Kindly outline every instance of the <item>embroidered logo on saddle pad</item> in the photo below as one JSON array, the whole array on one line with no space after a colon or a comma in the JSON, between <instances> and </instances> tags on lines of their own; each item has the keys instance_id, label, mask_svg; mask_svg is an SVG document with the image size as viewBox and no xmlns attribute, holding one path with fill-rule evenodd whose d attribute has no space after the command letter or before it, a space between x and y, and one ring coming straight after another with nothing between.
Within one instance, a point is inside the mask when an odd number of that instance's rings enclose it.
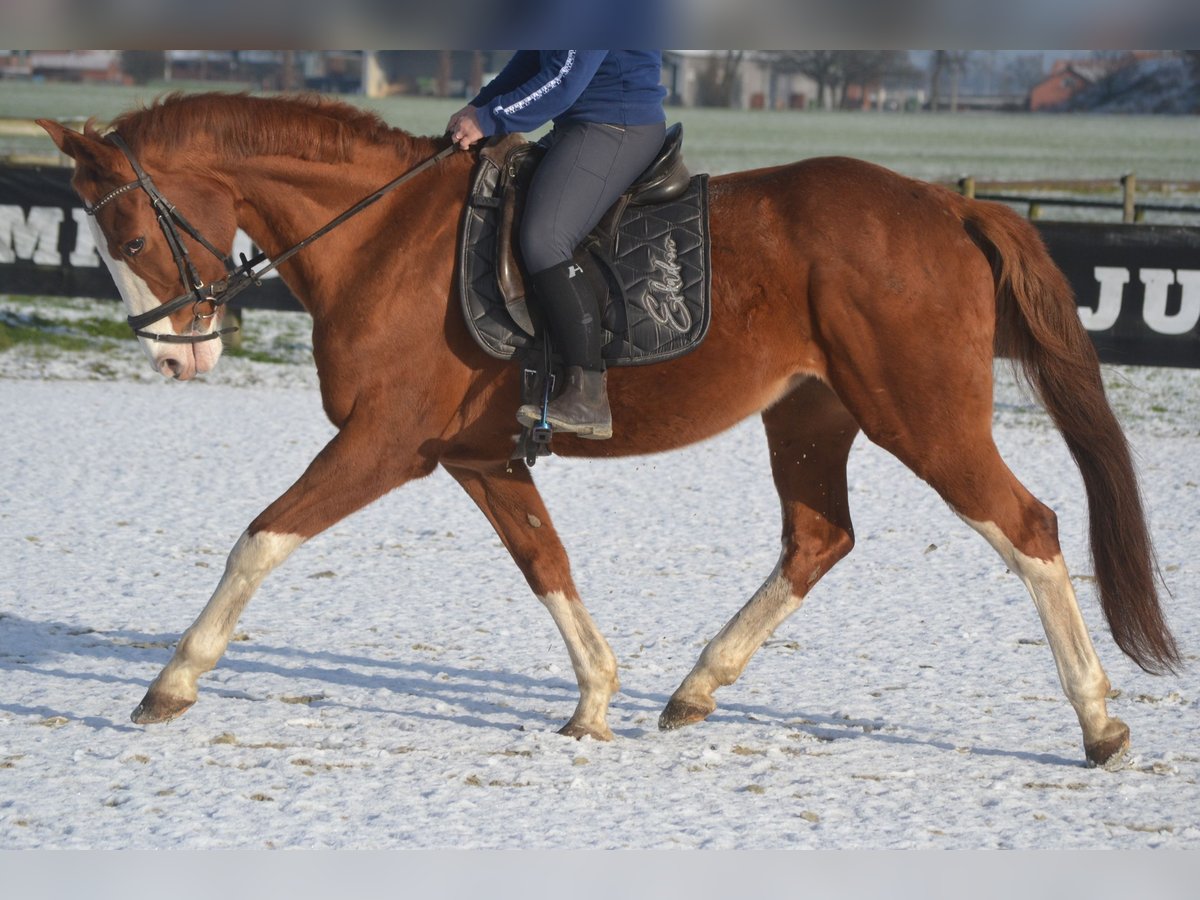
<instances>
[{"instance_id":1,"label":"embroidered logo on saddle pad","mask_svg":"<svg viewBox=\"0 0 1200 900\"><path fill-rule=\"evenodd\" d=\"M707 174L692 177L666 201L640 204L636 188L617 202L577 252L596 261L587 270L603 278L607 299L603 304L604 356L609 366L640 365L670 360L694 350L706 334L711 318ZM517 234L522 195L541 153L533 145L521 144L496 153L482 152L464 217L459 250L460 297L468 327L477 342L491 356L502 359L522 358L537 345L536 316L525 304L524 275L512 246L512 236Z\"/></svg>"}]
</instances>

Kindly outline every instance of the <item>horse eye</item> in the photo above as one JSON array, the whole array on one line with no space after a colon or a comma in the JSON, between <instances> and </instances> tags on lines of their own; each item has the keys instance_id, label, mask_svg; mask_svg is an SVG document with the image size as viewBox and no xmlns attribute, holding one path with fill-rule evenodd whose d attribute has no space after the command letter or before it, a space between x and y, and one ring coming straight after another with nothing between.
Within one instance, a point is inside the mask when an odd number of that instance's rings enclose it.
<instances>
[{"instance_id":1,"label":"horse eye","mask_svg":"<svg viewBox=\"0 0 1200 900\"><path fill-rule=\"evenodd\" d=\"M129 256L134 256L144 248L145 244L145 240L142 236L126 242L122 247L123 252Z\"/></svg>"}]
</instances>

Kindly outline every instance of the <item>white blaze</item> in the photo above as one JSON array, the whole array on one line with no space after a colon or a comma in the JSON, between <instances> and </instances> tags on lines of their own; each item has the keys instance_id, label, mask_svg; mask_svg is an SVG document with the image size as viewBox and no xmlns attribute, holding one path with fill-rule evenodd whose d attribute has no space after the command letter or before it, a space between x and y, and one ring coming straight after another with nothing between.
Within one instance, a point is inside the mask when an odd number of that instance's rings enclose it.
<instances>
[{"instance_id":1,"label":"white blaze","mask_svg":"<svg viewBox=\"0 0 1200 900\"><path fill-rule=\"evenodd\" d=\"M108 250L107 240L93 217L88 217L88 225L91 230L96 250L110 272L118 288L125 306L131 316L141 315L158 307L160 302L143 278L136 275L127 263L112 256ZM163 372L164 362L168 359L180 360L188 378L196 373L210 371L220 357L222 346L220 338L192 344L174 344L158 342L140 337L139 342L156 372ZM163 318L146 326L141 330L156 334L175 334L169 318Z\"/></svg>"}]
</instances>

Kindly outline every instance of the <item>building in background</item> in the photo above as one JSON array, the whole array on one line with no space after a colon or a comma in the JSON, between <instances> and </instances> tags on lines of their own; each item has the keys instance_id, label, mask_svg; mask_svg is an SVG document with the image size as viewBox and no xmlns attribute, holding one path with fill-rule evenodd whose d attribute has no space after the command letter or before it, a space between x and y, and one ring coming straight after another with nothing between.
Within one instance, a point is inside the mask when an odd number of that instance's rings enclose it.
<instances>
[{"instance_id":1,"label":"building in background","mask_svg":"<svg viewBox=\"0 0 1200 900\"><path fill-rule=\"evenodd\" d=\"M1070 60L1057 64L1049 76L1031 89L1030 108L1036 110L1132 114L1200 115L1200 51L1098 51L1084 61Z\"/></svg>"},{"instance_id":2,"label":"building in background","mask_svg":"<svg viewBox=\"0 0 1200 900\"><path fill-rule=\"evenodd\" d=\"M1054 62L1050 74L1031 89L1029 96L1029 109L1034 111L1057 107L1086 88L1110 74L1114 67L1110 62L1095 60L1059 59Z\"/></svg>"},{"instance_id":3,"label":"building in background","mask_svg":"<svg viewBox=\"0 0 1200 900\"><path fill-rule=\"evenodd\" d=\"M0 77L33 80L48 80L68 82L109 82L124 83L128 82L121 69L119 52L106 50L20 51L6 51L0 59Z\"/></svg>"}]
</instances>

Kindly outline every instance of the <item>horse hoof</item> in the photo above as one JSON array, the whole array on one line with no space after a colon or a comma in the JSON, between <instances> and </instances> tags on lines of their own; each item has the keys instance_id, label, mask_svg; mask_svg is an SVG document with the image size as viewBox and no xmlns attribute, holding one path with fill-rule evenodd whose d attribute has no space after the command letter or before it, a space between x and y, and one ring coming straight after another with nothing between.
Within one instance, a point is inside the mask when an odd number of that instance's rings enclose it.
<instances>
[{"instance_id":1,"label":"horse hoof","mask_svg":"<svg viewBox=\"0 0 1200 900\"><path fill-rule=\"evenodd\" d=\"M559 734L579 740L585 737L589 737L595 740L607 742L612 741L614 736L610 728L606 724L600 729L587 727L573 722L569 722L558 731Z\"/></svg>"},{"instance_id":2,"label":"horse hoof","mask_svg":"<svg viewBox=\"0 0 1200 900\"><path fill-rule=\"evenodd\" d=\"M131 714L131 720L136 724L143 725L154 724L169 721L180 716L194 704L195 700L187 700L176 697L148 693Z\"/></svg>"},{"instance_id":3,"label":"horse hoof","mask_svg":"<svg viewBox=\"0 0 1200 900\"><path fill-rule=\"evenodd\" d=\"M715 703L709 707L705 707L692 703L671 698L659 719L659 729L663 731L673 730L705 720L715 709Z\"/></svg>"},{"instance_id":4,"label":"horse hoof","mask_svg":"<svg viewBox=\"0 0 1200 900\"><path fill-rule=\"evenodd\" d=\"M1107 729L1109 733L1101 739L1093 743L1085 744L1085 752L1089 766L1110 768L1120 761L1130 746L1130 734L1128 726L1118 719L1112 719Z\"/></svg>"}]
</instances>

